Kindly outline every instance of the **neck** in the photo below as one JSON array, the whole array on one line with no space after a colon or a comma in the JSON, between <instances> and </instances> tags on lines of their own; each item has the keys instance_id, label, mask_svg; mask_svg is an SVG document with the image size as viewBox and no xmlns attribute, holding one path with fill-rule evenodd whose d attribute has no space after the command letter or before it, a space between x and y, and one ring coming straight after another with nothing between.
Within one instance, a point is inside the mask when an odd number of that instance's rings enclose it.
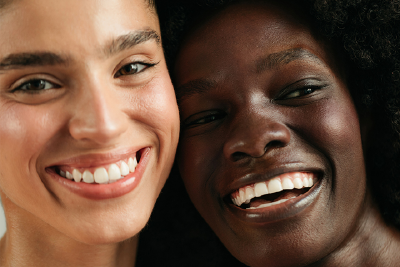
<instances>
[{"instance_id":1,"label":"neck","mask_svg":"<svg viewBox=\"0 0 400 267\"><path fill-rule=\"evenodd\" d=\"M95 245L82 243L67 236L25 211L17 211L13 208L12 212L7 212L5 204L7 228L7 232L0 241L0 267L7 266L54 266L67 267L71 266L112 267L130 267L135 266L136 253L138 242L138 235L124 241L116 243Z\"/></svg>"},{"instance_id":2,"label":"neck","mask_svg":"<svg viewBox=\"0 0 400 267\"><path fill-rule=\"evenodd\" d=\"M384 221L379 211L372 201L371 197L367 197L365 208L360 217L359 222L354 229L353 234L343 242L343 244L327 257L310 266L323 266L325 267L342 266L365 267L363 266L374 267L390 267L397 266L400 261L400 232L393 227L387 225Z\"/></svg>"}]
</instances>

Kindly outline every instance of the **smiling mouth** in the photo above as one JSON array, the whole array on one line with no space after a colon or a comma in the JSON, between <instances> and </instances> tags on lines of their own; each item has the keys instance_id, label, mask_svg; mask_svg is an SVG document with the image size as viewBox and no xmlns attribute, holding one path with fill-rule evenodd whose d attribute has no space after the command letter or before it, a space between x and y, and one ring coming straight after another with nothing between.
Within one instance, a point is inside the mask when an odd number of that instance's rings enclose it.
<instances>
[{"instance_id":1,"label":"smiling mouth","mask_svg":"<svg viewBox=\"0 0 400 267\"><path fill-rule=\"evenodd\" d=\"M134 154L122 160L109 164L97 167L93 167L87 168L83 167L77 168L65 165L59 166L55 166L51 167L55 173L62 177L77 183L84 182L82 183L97 184L107 184L116 182L135 172L137 166L140 161L141 155L144 151L140 150Z\"/></svg>"},{"instance_id":2,"label":"smiling mouth","mask_svg":"<svg viewBox=\"0 0 400 267\"><path fill-rule=\"evenodd\" d=\"M258 209L276 205L297 197L309 191L310 188L316 183L318 179L316 173L306 172L293 172L280 175L268 181L255 183L250 185L247 185L230 194L230 199L234 205L243 209Z\"/></svg>"}]
</instances>

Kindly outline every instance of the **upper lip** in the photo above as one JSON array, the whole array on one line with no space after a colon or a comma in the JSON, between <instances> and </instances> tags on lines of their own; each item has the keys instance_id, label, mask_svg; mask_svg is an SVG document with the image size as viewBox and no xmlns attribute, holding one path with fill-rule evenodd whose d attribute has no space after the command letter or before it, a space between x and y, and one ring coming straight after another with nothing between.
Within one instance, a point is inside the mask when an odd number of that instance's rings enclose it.
<instances>
[{"instance_id":1,"label":"upper lip","mask_svg":"<svg viewBox=\"0 0 400 267\"><path fill-rule=\"evenodd\" d=\"M315 166L311 166L301 163L297 162L293 163L282 164L278 167L271 169L264 170L260 171L252 171L236 179L231 182L223 193L222 196L226 197L231 195L232 193L245 186L250 185L255 183L267 181L273 179L273 178L285 173L298 172L311 172L320 174L323 173L322 168ZM320 175L317 176L320 177Z\"/></svg>"},{"instance_id":2,"label":"upper lip","mask_svg":"<svg viewBox=\"0 0 400 267\"><path fill-rule=\"evenodd\" d=\"M145 146L143 147L127 148L115 150L107 152L97 153L90 153L73 157L68 158L51 164L48 167L67 165L77 168L87 168L100 166L114 163L121 160L134 156L136 156L137 152L145 148Z\"/></svg>"}]
</instances>

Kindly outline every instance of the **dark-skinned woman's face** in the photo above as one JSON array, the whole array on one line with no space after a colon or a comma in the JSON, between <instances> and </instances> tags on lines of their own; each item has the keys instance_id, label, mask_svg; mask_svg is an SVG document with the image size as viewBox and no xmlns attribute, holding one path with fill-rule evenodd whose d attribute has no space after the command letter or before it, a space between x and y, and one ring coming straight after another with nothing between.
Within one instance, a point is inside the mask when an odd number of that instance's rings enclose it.
<instances>
[{"instance_id":1,"label":"dark-skinned woman's face","mask_svg":"<svg viewBox=\"0 0 400 267\"><path fill-rule=\"evenodd\" d=\"M197 209L232 254L241 261L251 266L303 266L322 258L339 248L345 239L351 235L358 222L366 192L366 178L358 117L351 97L344 81L340 64L333 52L320 40L316 39L304 22L293 15L296 11L286 11L279 7L257 2L248 2L229 6L205 22L187 37L179 54L175 71L176 87L181 114L182 130L178 158L179 169L190 197Z\"/></svg>"}]
</instances>

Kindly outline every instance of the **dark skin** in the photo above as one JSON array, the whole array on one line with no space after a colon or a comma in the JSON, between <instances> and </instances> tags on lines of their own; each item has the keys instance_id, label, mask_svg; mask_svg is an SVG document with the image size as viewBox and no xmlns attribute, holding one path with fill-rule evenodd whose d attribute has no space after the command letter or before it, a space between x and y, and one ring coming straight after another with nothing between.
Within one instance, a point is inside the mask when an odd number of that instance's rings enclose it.
<instances>
[{"instance_id":1,"label":"dark skin","mask_svg":"<svg viewBox=\"0 0 400 267\"><path fill-rule=\"evenodd\" d=\"M343 66L338 57L323 41L315 37L305 21L293 12L275 5L258 2L247 2L229 6L204 22L187 37L183 44L176 63L175 77L182 124L181 138L178 150L178 165L188 193L197 209L231 253L242 262L250 266L394 266L399 262L398 254L400 240L398 231L389 227L384 223L371 198L367 185L359 117L342 73ZM231 200L231 194L240 188L253 185L258 182L269 181L281 174L307 172L318 180L309 190L281 204L250 210L234 205Z\"/></svg>"}]
</instances>

